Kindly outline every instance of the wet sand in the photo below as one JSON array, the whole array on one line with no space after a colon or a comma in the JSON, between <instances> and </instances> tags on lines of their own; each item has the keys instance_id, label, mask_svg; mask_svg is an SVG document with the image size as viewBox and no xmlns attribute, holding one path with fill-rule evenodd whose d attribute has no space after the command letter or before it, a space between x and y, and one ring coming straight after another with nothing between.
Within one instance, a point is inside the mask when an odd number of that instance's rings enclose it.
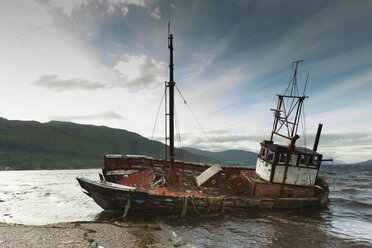
<instances>
[{"instance_id":1,"label":"wet sand","mask_svg":"<svg viewBox=\"0 0 372 248\"><path fill-rule=\"evenodd\" d=\"M137 224L139 225L127 225L120 223L98 223L77 222L73 223L64 223L36 226L32 225L0 224L0 247L24 248L27 247L40 248L59 247L68 248L72 247L111 248L128 247L126 248L139 247L153 247L159 248L180 246L180 241L171 228L162 223L147 225Z\"/></svg>"}]
</instances>

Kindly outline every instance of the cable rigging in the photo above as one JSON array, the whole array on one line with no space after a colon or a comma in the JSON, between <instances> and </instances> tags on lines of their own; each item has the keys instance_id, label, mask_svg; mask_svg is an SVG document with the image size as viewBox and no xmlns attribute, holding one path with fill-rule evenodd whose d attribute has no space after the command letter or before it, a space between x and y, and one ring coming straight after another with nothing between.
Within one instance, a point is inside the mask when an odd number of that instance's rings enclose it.
<instances>
[{"instance_id":1,"label":"cable rigging","mask_svg":"<svg viewBox=\"0 0 372 248\"><path fill-rule=\"evenodd\" d=\"M185 105L186 105L196 121L203 133L206 137L207 138L209 143L214 151L215 152L217 153L217 151L211 140L202 126L200 122L194 113L189 105L180 91L176 85L175 87L183 100Z\"/></svg>"},{"instance_id":2,"label":"cable rigging","mask_svg":"<svg viewBox=\"0 0 372 248\"><path fill-rule=\"evenodd\" d=\"M150 156L152 147L152 145L154 134L156 127L159 114L162 104L166 94L166 88L165 91L164 90L163 95L160 102L157 113L155 120L154 126L153 128L152 135L150 141L149 150L147 155Z\"/></svg>"}]
</instances>

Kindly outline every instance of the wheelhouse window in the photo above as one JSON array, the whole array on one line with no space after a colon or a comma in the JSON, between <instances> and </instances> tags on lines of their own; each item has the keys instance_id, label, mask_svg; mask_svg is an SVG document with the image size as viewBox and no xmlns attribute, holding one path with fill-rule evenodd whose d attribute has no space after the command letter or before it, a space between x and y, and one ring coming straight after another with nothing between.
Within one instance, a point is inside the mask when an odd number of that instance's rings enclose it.
<instances>
[{"instance_id":1,"label":"wheelhouse window","mask_svg":"<svg viewBox=\"0 0 372 248\"><path fill-rule=\"evenodd\" d=\"M268 151L267 156L267 160L270 162L272 162L274 158L274 152Z\"/></svg>"},{"instance_id":2,"label":"wheelhouse window","mask_svg":"<svg viewBox=\"0 0 372 248\"><path fill-rule=\"evenodd\" d=\"M285 164L286 162L287 154L283 153L281 153L280 152L279 157L278 163L281 164Z\"/></svg>"},{"instance_id":3,"label":"wheelhouse window","mask_svg":"<svg viewBox=\"0 0 372 248\"><path fill-rule=\"evenodd\" d=\"M314 165L318 166L318 165L320 161L319 160L319 156L314 156L313 163Z\"/></svg>"},{"instance_id":4,"label":"wheelhouse window","mask_svg":"<svg viewBox=\"0 0 372 248\"><path fill-rule=\"evenodd\" d=\"M260 154L264 159L266 154L266 149L265 148L261 148Z\"/></svg>"},{"instance_id":5,"label":"wheelhouse window","mask_svg":"<svg viewBox=\"0 0 372 248\"><path fill-rule=\"evenodd\" d=\"M289 164L292 166L296 166L298 162L298 155L294 154L292 154L291 153L290 158Z\"/></svg>"},{"instance_id":6,"label":"wheelhouse window","mask_svg":"<svg viewBox=\"0 0 372 248\"><path fill-rule=\"evenodd\" d=\"M308 155L302 154L300 158L300 162L298 163L305 165L309 164L310 160L310 156Z\"/></svg>"}]
</instances>

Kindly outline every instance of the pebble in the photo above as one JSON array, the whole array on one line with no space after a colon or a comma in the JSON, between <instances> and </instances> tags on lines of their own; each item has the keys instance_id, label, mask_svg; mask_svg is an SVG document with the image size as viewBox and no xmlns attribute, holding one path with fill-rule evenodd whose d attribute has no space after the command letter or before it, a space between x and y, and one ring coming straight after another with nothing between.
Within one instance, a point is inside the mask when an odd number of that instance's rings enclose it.
<instances>
[{"instance_id":1,"label":"pebble","mask_svg":"<svg viewBox=\"0 0 372 248\"><path fill-rule=\"evenodd\" d=\"M154 227L153 225L153 230L162 230L162 229L159 225L155 225Z\"/></svg>"}]
</instances>

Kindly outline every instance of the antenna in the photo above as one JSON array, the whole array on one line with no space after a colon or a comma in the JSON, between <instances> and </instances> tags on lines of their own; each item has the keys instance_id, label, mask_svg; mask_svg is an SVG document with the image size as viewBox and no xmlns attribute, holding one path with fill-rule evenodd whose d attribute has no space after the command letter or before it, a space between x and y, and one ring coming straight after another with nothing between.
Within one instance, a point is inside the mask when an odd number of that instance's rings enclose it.
<instances>
[{"instance_id":1,"label":"antenna","mask_svg":"<svg viewBox=\"0 0 372 248\"><path fill-rule=\"evenodd\" d=\"M290 88L289 96L297 96L299 95L298 91L297 80L297 75L298 63L303 62L303 60L297 60L292 63L292 68L294 64L295 66L295 67L292 78L290 81L288 86L284 94L285 96Z\"/></svg>"},{"instance_id":2,"label":"antenna","mask_svg":"<svg viewBox=\"0 0 372 248\"><path fill-rule=\"evenodd\" d=\"M168 48L170 44L169 45L170 31L170 19L168 22Z\"/></svg>"}]
</instances>

